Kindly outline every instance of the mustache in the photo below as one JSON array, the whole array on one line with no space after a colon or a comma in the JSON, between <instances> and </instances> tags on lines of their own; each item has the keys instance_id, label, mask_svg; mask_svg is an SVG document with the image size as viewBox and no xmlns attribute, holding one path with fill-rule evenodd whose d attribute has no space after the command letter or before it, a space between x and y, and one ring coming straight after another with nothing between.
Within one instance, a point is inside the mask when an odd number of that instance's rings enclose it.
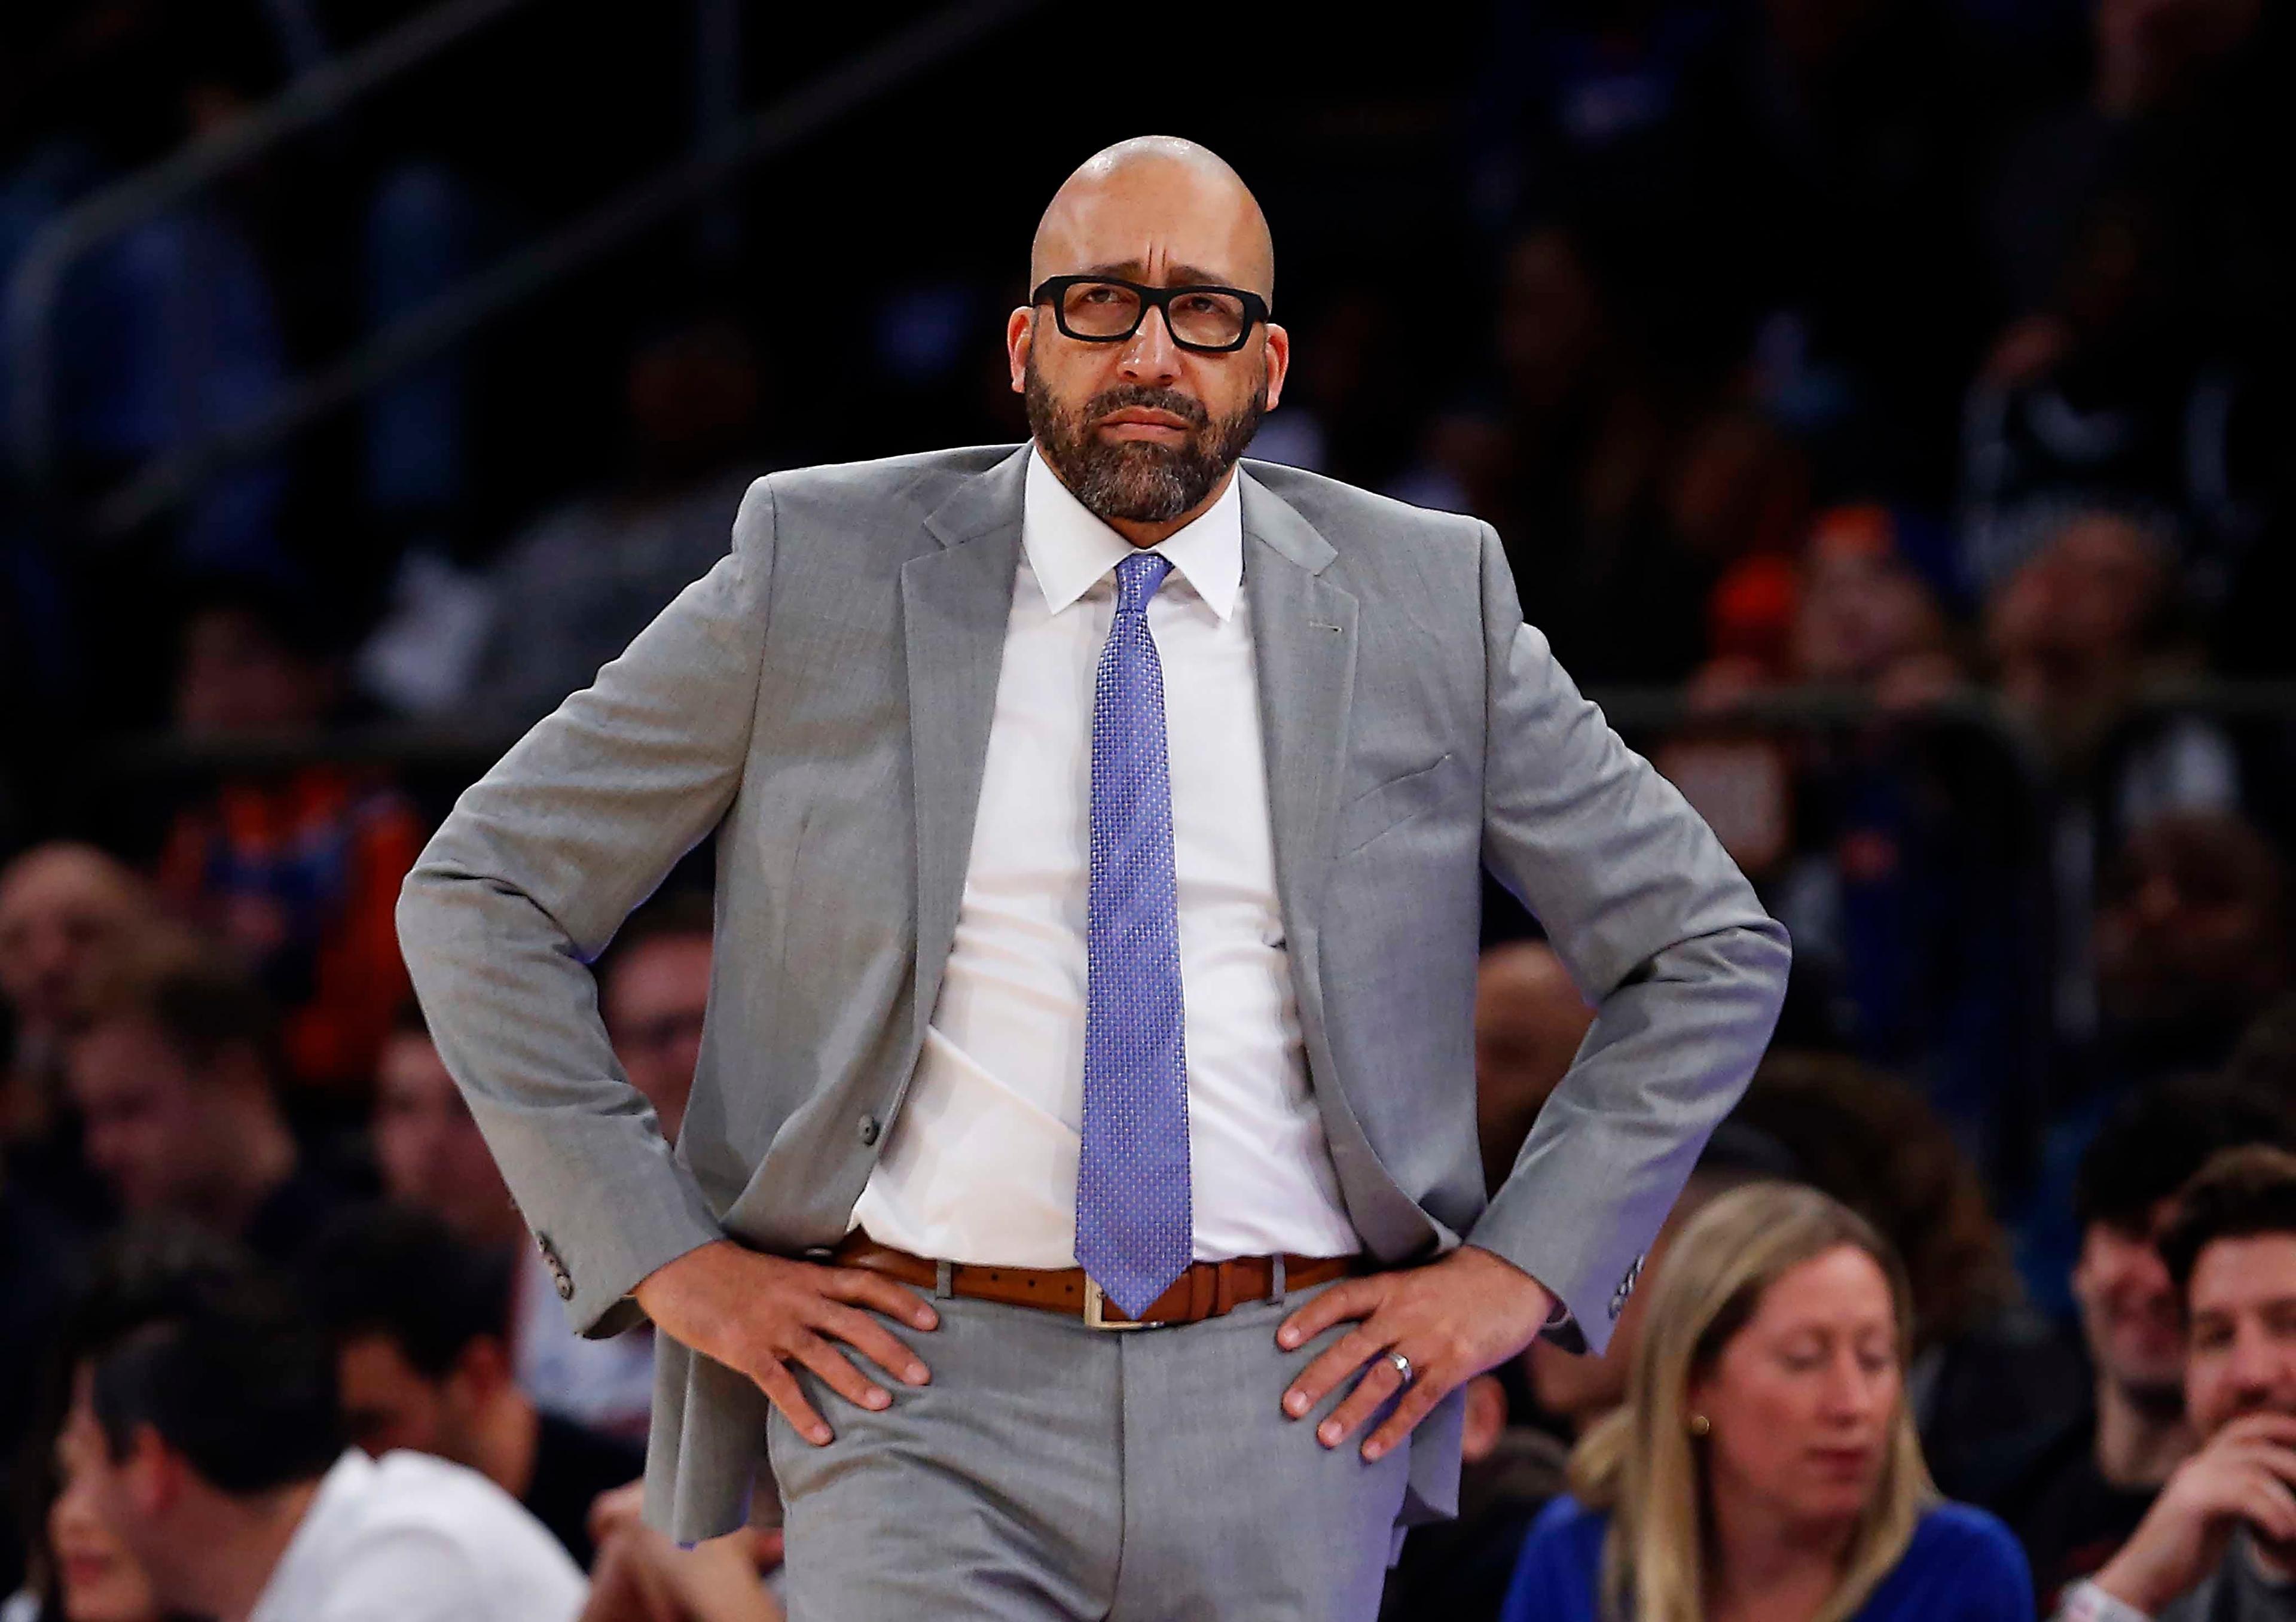
<instances>
[{"instance_id":1,"label":"mustache","mask_svg":"<svg viewBox=\"0 0 2296 1622\"><path fill-rule=\"evenodd\" d=\"M1201 428L1210 422L1210 413L1201 402L1176 390L1131 384L1110 388L1090 398L1081 414L1087 424L1096 424L1115 412L1129 408L1160 410L1177 416L1193 428Z\"/></svg>"}]
</instances>

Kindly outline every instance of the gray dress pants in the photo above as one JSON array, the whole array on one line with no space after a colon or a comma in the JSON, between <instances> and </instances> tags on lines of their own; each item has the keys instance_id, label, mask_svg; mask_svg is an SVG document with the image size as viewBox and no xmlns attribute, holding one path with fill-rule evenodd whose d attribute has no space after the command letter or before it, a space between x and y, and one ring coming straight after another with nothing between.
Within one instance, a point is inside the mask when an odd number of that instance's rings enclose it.
<instances>
[{"instance_id":1,"label":"gray dress pants","mask_svg":"<svg viewBox=\"0 0 2296 1622\"><path fill-rule=\"evenodd\" d=\"M1290 1354L1275 1345L1275 1328L1312 1290L1198 1323L1111 1334L1043 1311L971 1300L939 1298L940 1328L927 1334L888 1324L929 1363L932 1382L913 1391L855 1357L894 1397L877 1413L844 1401L800 1369L805 1391L837 1434L825 1448L810 1446L775 1412L767 1441L785 1514L791 1622L1371 1622L1376 1612L1407 1479L1408 1446L1366 1465L1355 1439L1327 1451L1313 1432L1339 1396L1299 1421L1283 1416L1279 1400L1296 1372L1346 1325Z\"/></svg>"}]
</instances>

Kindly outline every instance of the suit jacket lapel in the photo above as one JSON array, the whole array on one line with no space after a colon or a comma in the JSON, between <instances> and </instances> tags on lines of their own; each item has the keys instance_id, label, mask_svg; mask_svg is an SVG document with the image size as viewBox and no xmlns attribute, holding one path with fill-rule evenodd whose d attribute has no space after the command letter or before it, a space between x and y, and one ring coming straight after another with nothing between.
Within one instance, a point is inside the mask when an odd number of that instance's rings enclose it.
<instances>
[{"instance_id":1,"label":"suit jacket lapel","mask_svg":"<svg viewBox=\"0 0 2296 1622\"><path fill-rule=\"evenodd\" d=\"M916 1028L920 1035L931 1018L955 928L969 858L1021 546L1025 447L996 466L968 480L925 520L939 546L904 564L900 578L909 702L917 862Z\"/></svg>"},{"instance_id":2,"label":"suit jacket lapel","mask_svg":"<svg viewBox=\"0 0 2296 1622\"><path fill-rule=\"evenodd\" d=\"M1313 975L1314 912L1328 863L1356 663L1357 604L1354 596L1320 577L1336 553L1307 520L1247 473L1241 473L1246 589L1250 601L1279 894L1293 952L1307 954Z\"/></svg>"}]
</instances>

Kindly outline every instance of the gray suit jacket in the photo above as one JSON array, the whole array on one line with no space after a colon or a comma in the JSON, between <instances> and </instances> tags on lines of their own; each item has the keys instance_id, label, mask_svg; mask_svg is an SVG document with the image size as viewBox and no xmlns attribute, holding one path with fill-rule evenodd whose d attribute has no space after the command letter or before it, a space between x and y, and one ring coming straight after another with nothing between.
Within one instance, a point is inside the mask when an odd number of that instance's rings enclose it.
<instances>
[{"instance_id":1,"label":"gray suit jacket","mask_svg":"<svg viewBox=\"0 0 2296 1622\"><path fill-rule=\"evenodd\" d=\"M398 918L405 952L437 1040L585 1332L615 1333L638 1316L628 1292L653 1269L719 1236L788 1256L836 1242L901 1106L954 938L1020 547L1024 454L1000 446L777 473L751 485L734 523L732 552L463 795L407 879ZM1599 1348L1706 1134L1735 1100L1772 1030L1789 959L1786 940L1697 814L1582 699L1522 614L1496 534L1480 522L1414 509L1303 472L1246 463L1241 502L1280 893L1309 1068L1348 1209L1368 1250L1389 1264L1424 1258L1471 1239L1547 1284ZM1477 1147L1471 1026L1484 862L1529 904L1599 1016L1503 1189L1487 1202ZM587 965L682 854L716 831L718 953L695 1089L674 1152L610 1050ZM761 1461L766 1399L744 1378L664 1341L647 1478L652 1518L685 1540L730 1530ZM1414 1514L1447 1513L1456 1487L1457 1404L1423 1424L1413 1452Z\"/></svg>"}]
</instances>

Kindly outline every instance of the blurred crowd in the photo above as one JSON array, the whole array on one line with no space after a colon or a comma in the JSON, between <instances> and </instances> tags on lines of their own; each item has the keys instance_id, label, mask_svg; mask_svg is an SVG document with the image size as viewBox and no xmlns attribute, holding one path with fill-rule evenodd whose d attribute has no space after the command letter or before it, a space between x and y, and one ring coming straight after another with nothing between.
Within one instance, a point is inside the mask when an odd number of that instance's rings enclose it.
<instances>
[{"instance_id":1,"label":"blurred crowd","mask_svg":"<svg viewBox=\"0 0 2296 1622\"><path fill-rule=\"evenodd\" d=\"M2291 21L2262 0L1505 0L1461 13L1414 110L1310 92L1253 125L1205 103L1201 131L1260 188L1281 242L1296 370L1253 452L1495 524L1532 621L1712 823L1796 939L1795 980L1772 1059L1702 1165L1604 1359L1535 1353L1472 1387L1465 1517L1411 1539L1390 1597L1394 1618L1584 1615L1626 1583L1680 1618L1761 1615L1780 1525L1834 1525L1825 1577L1917 1616L1958 1614L1925 1585L1965 1569L1972 1617L2052 1607L2116 1558L2148 1613L2199 1592L2210 1617L2296 1615L2274 1547L2296 1548L2296 1375L2274 1363L2296 1298L2296 1195L2264 1146L2296 1150L2296 981L2288 870L2296 835L2296 646L2279 623L2296 553ZM679 1552L635 1521L652 1361L643 1336L582 1342L411 1001L390 920L398 883L448 796L715 560L746 482L794 463L1021 437L997 342L1026 220L819 296L849 267L710 236L637 257L538 325L439 351L301 439L217 466L158 515L107 527L101 500L149 465L275 408L302 379L569 214L594 189L676 155L691 118L636 21L485 39L418 98L384 96L89 248L37 343L5 327L0 386L0 1432L24 1511L0 1559L6 1616L125 1622L226 1612L279 1575L283 1594L430 1536L488 1562L511 1617L770 1617L775 1534ZM71 209L421 10L409 0L30 0L0 9L0 284ZM1532 921L1494 889L1476 1033L1486 1161L1498 1178L1585 1031L1587 1011ZM599 964L602 1007L622 1062L674 1134L698 1042L710 948L705 849ZM390 722L451 729L486 745L445 774L353 745ZM1095 143L1087 130L1010 166L1029 199ZM1725 1478L1752 1519L1672 1552ZM1352 134L1342 158L1271 132L1291 117ZM529 117L554 86L582 116Z\"/></svg>"}]
</instances>

